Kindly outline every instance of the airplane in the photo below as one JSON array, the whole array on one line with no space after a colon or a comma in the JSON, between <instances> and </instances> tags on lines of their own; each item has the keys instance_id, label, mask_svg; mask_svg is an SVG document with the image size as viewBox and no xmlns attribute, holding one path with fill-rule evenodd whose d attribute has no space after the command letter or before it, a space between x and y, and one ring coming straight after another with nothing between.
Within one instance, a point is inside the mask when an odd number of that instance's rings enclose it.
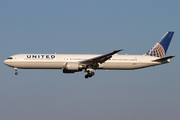
<instances>
[{"instance_id":1,"label":"airplane","mask_svg":"<svg viewBox=\"0 0 180 120\"><path fill-rule=\"evenodd\" d=\"M18 75L17 69L62 69L63 73L73 73L77 72L82 71L86 72L85 78L88 78L93 76L96 74L92 71L95 70L101 69L110 70L130 70L143 68L169 63L171 58L175 57L176 56L171 56L165 57L167 51L172 38L174 33L173 31L169 31L161 38L159 42L154 45L148 52L142 55L118 55L117 53L123 50L124 49L116 50L107 54L100 55L98 54L45 54L19 54L8 57L4 62L4 64L8 66L13 67L15 71L15 75Z\"/></svg>"}]
</instances>

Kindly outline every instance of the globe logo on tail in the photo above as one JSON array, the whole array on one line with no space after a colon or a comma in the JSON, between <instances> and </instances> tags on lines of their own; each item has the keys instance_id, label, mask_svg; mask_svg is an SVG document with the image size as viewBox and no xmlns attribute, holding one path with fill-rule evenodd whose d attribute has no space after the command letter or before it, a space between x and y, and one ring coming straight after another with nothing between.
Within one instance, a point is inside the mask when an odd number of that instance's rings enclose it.
<instances>
[{"instance_id":1,"label":"globe logo on tail","mask_svg":"<svg viewBox=\"0 0 180 120\"><path fill-rule=\"evenodd\" d=\"M154 56L157 57L161 57L161 58L165 57L165 51L161 44L157 43L144 55Z\"/></svg>"}]
</instances>

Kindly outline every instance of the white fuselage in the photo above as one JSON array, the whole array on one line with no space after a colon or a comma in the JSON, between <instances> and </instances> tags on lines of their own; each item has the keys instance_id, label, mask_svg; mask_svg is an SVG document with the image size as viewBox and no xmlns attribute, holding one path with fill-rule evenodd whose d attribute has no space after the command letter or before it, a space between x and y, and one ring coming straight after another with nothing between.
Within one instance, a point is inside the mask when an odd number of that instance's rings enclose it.
<instances>
[{"instance_id":1,"label":"white fuselage","mask_svg":"<svg viewBox=\"0 0 180 120\"><path fill-rule=\"evenodd\" d=\"M62 69L63 73L73 73L78 72L83 70L88 73L85 76L86 79L95 75L96 74L92 71L97 69L124 70L130 70L143 68L162 64L169 63L171 58L175 57L176 56L171 56L165 57L166 53L174 32L169 31L161 38L159 42L154 45L148 52L143 55L118 55L117 53L123 50L125 49L123 49L115 50L109 53L100 55L96 54L90 54L92 55L86 54L19 54L11 56L3 62L7 65L14 68L15 72L15 75L18 75L17 69Z\"/></svg>"},{"instance_id":2,"label":"white fuselage","mask_svg":"<svg viewBox=\"0 0 180 120\"><path fill-rule=\"evenodd\" d=\"M11 56L11 59L8 59L4 61L5 64L9 66L14 68L29 69L64 69L66 65L66 63L73 62L77 62L93 58L101 55L97 54L95 55L83 54L18 54L16 55ZM96 69L107 69L122 70L137 69L151 66L155 66L161 64L165 64L161 62L152 62L153 60L158 59L160 59L158 57L142 55L119 55L115 54L110 59L105 62L101 64L98 65L100 66ZM171 62L169 61L168 61L164 63Z\"/></svg>"}]
</instances>

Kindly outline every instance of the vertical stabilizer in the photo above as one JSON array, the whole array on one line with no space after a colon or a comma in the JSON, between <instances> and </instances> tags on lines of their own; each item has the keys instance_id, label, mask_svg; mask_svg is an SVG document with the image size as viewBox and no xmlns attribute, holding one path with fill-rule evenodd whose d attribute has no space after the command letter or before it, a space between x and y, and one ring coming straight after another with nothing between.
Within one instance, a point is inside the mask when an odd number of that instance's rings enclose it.
<instances>
[{"instance_id":1,"label":"vertical stabilizer","mask_svg":"<svg viewBox=\"0 0 180 120\"><path fill-rule=\"evenodd\" d=\"M160 40L160 41L153 46L145 55L159 57L161 58L165 57L167 51L173 35L175 33L173 32L167 32Z\"/></svg>"}]
</instances>

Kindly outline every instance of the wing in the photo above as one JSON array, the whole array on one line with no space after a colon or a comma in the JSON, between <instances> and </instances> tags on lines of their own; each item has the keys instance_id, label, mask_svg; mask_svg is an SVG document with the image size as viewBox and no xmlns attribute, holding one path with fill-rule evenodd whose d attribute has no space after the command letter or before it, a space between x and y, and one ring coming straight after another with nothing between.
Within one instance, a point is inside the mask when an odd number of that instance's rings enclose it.
<instances>
[{"instance_id":1,"label":"wing","mask_svg":"<svg viewBox=\"0 0 180 120\"><path fill-rule=\"evenodd\" d=\"M113 55L125 49L120 49L122 50L116 50L110 53L106 54L93 58L82 61L78 62L81 64L91 65L100 63L101 65L103 63L112 57L112 55Z\"/></svg>"}]
</instances>

